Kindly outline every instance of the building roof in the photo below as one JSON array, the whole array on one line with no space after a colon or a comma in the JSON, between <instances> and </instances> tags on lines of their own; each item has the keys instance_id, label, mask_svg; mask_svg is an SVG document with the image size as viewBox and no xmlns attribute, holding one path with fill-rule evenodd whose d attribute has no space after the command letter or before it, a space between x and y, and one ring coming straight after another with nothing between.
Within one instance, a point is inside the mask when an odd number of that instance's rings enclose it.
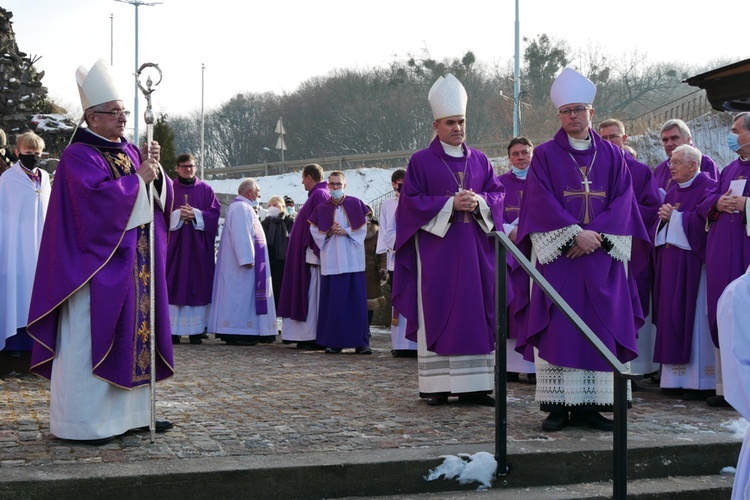
<instances>
[{"instance_id":1,"label":"building roof","mask_svg":"<svg viewBox=\"0 0 750 500\"><path fill-rule=\"evenodd\" d=\"M725 66L688 78L684 82L692 86L698 87L706 91L707 98L714 109L722 111L750 111L750 58L742 61Z\"/></svg>"}]
</instances>

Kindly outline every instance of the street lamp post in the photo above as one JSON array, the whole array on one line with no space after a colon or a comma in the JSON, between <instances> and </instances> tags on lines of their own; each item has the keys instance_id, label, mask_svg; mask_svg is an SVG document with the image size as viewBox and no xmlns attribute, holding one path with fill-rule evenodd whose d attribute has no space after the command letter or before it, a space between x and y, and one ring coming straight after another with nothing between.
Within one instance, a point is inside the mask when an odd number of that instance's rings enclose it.
<instances>
[{"instance_id":1,"label":"street lamp post","mask_svg":"<svg viewBox=\"0 0 750 500\"><path fill-rule=\"evenodd\" d=\"M205 125L204 102L204 86L205 64L202 63L201 94L201 150L200 157L201 155L200 177L203 182L204 179L205 150Z\"/></svg>"},{"instance_id":2,"label":"street lamp post","mask_svg":"<svg viewBox=\"0 0 750 500\"><path fill-rule=\"evenodd\" d=\"M140 6L152 6L164 3L162 2L145 2L141 0L114 0L122 3L126 3L135 6L135 69L134 74L137 74L139 67L138 45L139 41L138 30L139 25L138 8ZM134 116L134 143L138 146L139 139L138 135L139 111L139 90L137 82L134 85L134 108L133 112Z\"/></svg>"}]
</instances>

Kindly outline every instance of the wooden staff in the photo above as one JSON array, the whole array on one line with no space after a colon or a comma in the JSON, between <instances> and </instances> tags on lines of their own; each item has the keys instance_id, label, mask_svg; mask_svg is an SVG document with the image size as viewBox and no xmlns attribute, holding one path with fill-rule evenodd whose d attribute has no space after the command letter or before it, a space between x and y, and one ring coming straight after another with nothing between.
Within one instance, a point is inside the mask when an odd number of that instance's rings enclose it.
<instances>
[{"instance_id":1,"label":"wooden staff","mask_svg":"<svg viewBox=\"0 0 750 500\"><path fill-rule=\"evenodd\" d=\"M154 180L148 185L148 196L151 209L152 220L149 226L149 273L150 277L149 284L149 324L150 360L150 422L149 426L151 443L155 442L156 424L156 403L155 394L156 372L156 345L155 322L156 317L155 308L155 268L154 263L155 255L154 248L155 244L154 225L156 216L154 196ZM146 99L147 105L144 115L146 127L148 158L152 157L150 149L153 138L153 132L154 114L152 109L151 96L155 86L161 82L162 72L156 63L143 63L136 73L136 83ZM159 75L159 80L154 84L150 76L146 79L146 89L142 85L140 79L142 71L150 66L156 69Z\"/></svg>"}]
</instances>

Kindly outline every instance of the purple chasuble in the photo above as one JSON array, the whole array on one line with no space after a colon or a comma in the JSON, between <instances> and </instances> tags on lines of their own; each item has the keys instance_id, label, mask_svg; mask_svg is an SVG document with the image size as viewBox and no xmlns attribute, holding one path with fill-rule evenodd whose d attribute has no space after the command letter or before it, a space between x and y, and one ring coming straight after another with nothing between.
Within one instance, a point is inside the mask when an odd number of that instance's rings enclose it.
<instances>
[{"instance_id":1,"label":"purple chasuble","mask_svg":"<svg viewBox=\"0 0 750 500\"><path fill-rule=\"evenodd\" d=\"M308 292L310 284L310 265L306 263L306 254L307 248L312 248L318 256L319 250L312 237L309 227L308 220L316 207L330 198L327 183L324 181L317 184L309 191L308 198L295 217L295 221L290 232L281 291L277 316L305 322L307 318L308 308Z\"/></svg>"},{"instance_id":2,"label":"purple chasuble","mask_svg":"<svg viewBox=\"0 0 750 500\"><path fill-rule=\"evenodd\" d=\"M634 263L634 267L640 271L635 278L641 306L644 316L648 315L650 304L654 253L653 255L653 242L658 224L658 210L661 204L661 199L654 176L649 166L636 160L627 151L623 151L625 156L626 164L629 168L634 193L639 209L642 221L650 238L650 242L638 239L633 241L633 245L639 246L633 254L633 258L642 258L644 262Z\"/></svg>"},{"instance_id":3,"label":"purple chasuble","mask_svg":"<svg viewBox=\"0 0 750 500\"><path fill-rule=\"evenodd\" d=\"M407 339L416 341L418 322L417 286L421 287L427 349L440 355L469 355L488 354L494 350L495 292L494 240L483 231L471 213L454 212L448 231L443 238L420 229L436 217L449 199L463 186L483 198L491 209L493 220L502 222L504 190L486 156L480 151L464 146L465 156L457 159L445 153L439 139L435 138L428 148L416 152L410 159L396 214L396 253L393 290L393 306L407 318ZM417 257L421 264L421 283L417 283Z\"/></svg>"},{"instance_id":4,"label":"purple chasuble","mask_svg":"<svg viewBox=\"0 0 750 500\"><path fill-rule=\"evenodd\" d=\"M716 313L718 300L727 285L746 271L750 265L750 239L746 233L745 227L746 213L729 213L715 211L714 207L721 196L728 191L732 180L747 179L742 196L750 196L750 160L737 159L722 169L720 182L707 190L699 206L699 211L710 223L706 246L707 305L709 324L714 343L718 348L718 334L716 324Z\"/></svg>"},{"instance_id":5,"label":"purple chasuble","mask_svg":"<svg viewBox=\"0 0 750 500\"><path fill-rule=\"evenodd\" d=\"M167 268L167 281L169 297L169 304L180 306L203 306L211 303L215 265L215 241L218 230L218 224L220 213L220 204L211 187L196 177L193 184L183 184L177 178L173 181L175 210L186 204L201 211L204 223L204 230L198 230L194 228L192 221L184 221L178 230L169 232Z\"/></svg>"},{"instance_id":6,"label":"purple chasuble","mask_svg":"<svg viewBox=\"0 0 750 500\"><path fill-rule=\"evenodd\" d=\"M643 225L631 184L631 177L621 149L603 140L590 128L591 148L582 151L573 149L564 130L560 129L553 139L535 148L526 183L517 238L523 247L530 248L529 234L546 233L577 224L584 229L612 235L628 235L646 242L651 241ZM643 322L643 316L634 282L635 262L643 257L632 255L633 262L624 263L615 260L601 247L593 253L572 260L562 255L544 265L537 263L537 268L606 346L624 363L636 358L636 332ZM540 357L555 365L588 370L611 371L610 367L573 325L535 285L529 306L527 338L518 338L516 349L530 362L534 359L533 347L538 347ZM584 169L589 183L585 184ZM630 266L627 276L625 266Z\"/></svg>"},{"instance_id":7,"label":"purple chasuble","mask_svg":"<svg viewBox=\"0 0 750 500\"><path fill-rule=\"evenodd\" d=\"M520 332L526 328L527 321L526 316L529 299L529 276L517 262L510 253L507 253L507 272L508 286L512 289L512 293L507 296L513 298L508 307L508 338L518 338ZM504 213L504 223L509 224L518 218L520 211L520 204L524 194L525 179L518 178L512 170L499 177L499 181L503 185L505 190Z\"/></svg>"},{"instance_id":8,"label":"purple chasuble","mask_svg":"<svg viewBox=\"0 0 750 500\"><path fill-rule=\"evenodd\" d=\"M658 187L667 191L672 184L673 183L671 173L669 169L669 163L670 159L668 158L655 167L654 176ZM700 170L705 173L710 178L716 181L719 181L719 170L716 164L709 156L704 154L701 161Z\"/></svg>"},{"instance_id":9,"label":"purple chasuble","mask_svg":"<svg viewBox=\"0 0 750 500\"><path fill-rule=\"evenodd\" d=\"M138 194L139 180L135 173L140 165L140 153L135 146L125 141L111 142L94 135L82 127L76 132L71 145L65 149L57 168L43 233L33 289L28 330L35 341L31 363L33 371L47 378L51 377L52 362L55 355L60 306L83 285L90 284L92 363L93 375L120 387L127 388L148 384L150 380L148 279L155 278L157 381L169 377L174 373L165 271L168 218L173 202L172 186L168 179L162 181L167 191L167 210L163 212L157 203L155 221L154 277L149 276L147 263L142 259L149 254L147 225L125 230Z\"/></svg>"},{"instance_id":10,"label":"purple chasuble","mask_svg":"<svg viewBox=\"0 0 750 500\"><path fill-rule=\"evenodd\" d=\"M696 304L702 267L706 257L706 242L705 219L697 211L698 204L706 191L717 183L701 172L688 187L682 188L676 183L672 183L663 203L673 205L682 215L682 226L692 250L684 250L670 244L661 245L656 248L656 262L654 286L653 320L657 327L654 354L654 361L659 363L674 364L686 364L690 362Z\"/></svg>"},{"instance_id":11,"label":"purple chasuble","mask_svg":"<svg viewBox=\"0 0 750 500\"><path fill-rule=\"evenodd\" d=\"M349 224L350 230L357 230L367 223L366 217L370 212L366 205L360 199L345 195L339 200L335 200L331 198L326 202L320 204L310 216L308 222L322 232L326 232L331 229L335 215L335 209L339 206L341 206Z\"/></svg>"}]
</instances>

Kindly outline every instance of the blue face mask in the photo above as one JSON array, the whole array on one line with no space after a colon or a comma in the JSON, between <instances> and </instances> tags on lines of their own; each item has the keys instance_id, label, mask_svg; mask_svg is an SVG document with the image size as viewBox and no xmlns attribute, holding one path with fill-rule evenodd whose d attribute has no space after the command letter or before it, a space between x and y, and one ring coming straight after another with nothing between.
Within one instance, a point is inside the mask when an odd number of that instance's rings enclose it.
<instances>
[{"instance_id":1,"label":"blue face mask","mask_svg":"<svg viewBox=\"0 0 750 500\"><path fill-rule=\"evenodd\" d=\"M289 206L287 207L286 208L286 212L288 215L292 215L294 212L294 207Z\"/></svg>"},{"instance_id":2,"label":"blue face mask","mask_svg":"<svg viewBox=\"0 0 750 500\"><path fill-rule=\"evenodd\" d=\"M515 176L520 179L525 179L527 175L528 171L528 167L524 169L519 169L515 167L512 167L512 170Z\"/></svg>"},{"instance_id":3,"label":"blue face mask","mask_svg":"<svg viewBox=\"0 0 750 500\"><path fill-rule=\"evenodd\" d=\"M344 193L343 189L339 189L335 190L330 190L330 196L336 200L338 200L342 198Z\"/></svg>"},{"instance_id":4,"label":"blue face mask","mask_svg":"<svg viewBox=\"0 0 750 500\"><path fill-rule=\"evenodd\" d=\"M250 200L250 203L252 207L257 207L259 203L258 200Z\"/></svg>"},{"instance_id":5,"label":"blue face mask","mask_svg":"<svg viewBox=\"0 0 750 500\"><path fill-rule=\"evenodd\" d=\"M739 134L733 133L729 133L727 137L727 144L730 150L737 152L741 148L750 143L749 141L743 144L739 144ZM740 135L743 135L748 132L744 132Z\"/></svg>"}]
</instances>

